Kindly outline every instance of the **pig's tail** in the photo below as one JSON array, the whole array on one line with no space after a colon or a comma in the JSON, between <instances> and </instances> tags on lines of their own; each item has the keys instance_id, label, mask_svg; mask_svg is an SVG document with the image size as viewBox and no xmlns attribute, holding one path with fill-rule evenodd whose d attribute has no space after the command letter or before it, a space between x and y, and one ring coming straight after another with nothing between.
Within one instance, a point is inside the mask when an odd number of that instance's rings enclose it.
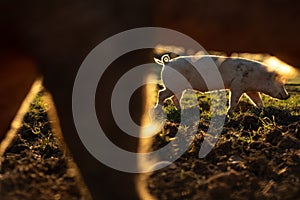
<instances>
[{"instance_id":1,"label":"pig's tail","mask_svg":"<svg viewBox=\"0 0 300 200\"><path fill-rule=\"evenodd\" d=\"M163 62L165 64L169 62L170 60L170 58L168 54L166 54L161 57L161 62Z\"/></svg>"}]
</instances>

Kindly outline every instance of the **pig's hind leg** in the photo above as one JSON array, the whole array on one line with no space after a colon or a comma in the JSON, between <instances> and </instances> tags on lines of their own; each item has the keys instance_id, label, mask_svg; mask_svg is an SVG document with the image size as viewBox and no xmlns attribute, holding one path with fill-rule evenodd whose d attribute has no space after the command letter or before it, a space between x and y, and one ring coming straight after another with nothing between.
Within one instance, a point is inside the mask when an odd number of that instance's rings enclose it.
<instances>
[{"instance_id":1,"label":"pig's hind leg","mask_svg":"<svg viewBox=\"0 0 300 200\"><path fill-rule=\"evenodd\" d=\"M179 109L180 111L180 105L179 101L182 95L182 93L178 93L174 94L172 91L167 88L163 88L165 89L159 91L158 100L158 102L156 106L159 104L159 105L163 106L163 103L165 99L172 97L173 98L171 98L174 104L178 111Z\"/></svg>"},{"instance_id":2,"label":"pig's hind leg","mask_svg":"<svg viewBox=\"0 0 300 200\"><path fill-rule=\"evenodd\" d=\"M241 96L244 93L237 88L231 88L229 98L229 102L228 115L232 115L239 101Z\"/></svg>"},{"instance_id":3,"label":"pig's hind leg","mask_svg":"<svg viewBox=\"0 0 300 200\"><path fill-rule=\"evenodd\" d=\"M180 104L180 100L182 95L182 93L178 94L175 94L172 98L172 100L177 110L181 110Z\"/></svg>"},{"instance_id":4,"label":"pig's hind leg","mask_svg":"<svg viewBox=\"0 0 300 200\"><path fill-rule=\"evenodd\" d=\"M263 107L263 102L260 96L259 92L246 92L246 95L252 103L256 106L260 108Z\"/></svg>"},{"instance_id":5,"label":"pig's hind leg","mask_svg":"<svg viewBox=\"0 0 300 200\"><path fill-rule=\"evenodd\" d=\"M164 115L164 112L162 108L164 104L164 100L168 98L172 97L172 100L178 110L179 109L180 109L179 101L177 97L176 96L172 91L167 88L163 88L165 89L160 90L158 94L157 102L154 108L151 112L152 117L156 118L158 116ZM179 105L179 108L178 107Z\"/></svg>"},{"instance_id":6,"label":"pig's hind leg","mask_svg":"<svg viewBox=\"0 0 300 200\"><path fill-rule=\"evenodd\" d=\"M164 100L174 95L172 91L167 88L165 88L159 91L157 104L156 106L160 105L163 106Z\"/></svg>"}]
</instances>

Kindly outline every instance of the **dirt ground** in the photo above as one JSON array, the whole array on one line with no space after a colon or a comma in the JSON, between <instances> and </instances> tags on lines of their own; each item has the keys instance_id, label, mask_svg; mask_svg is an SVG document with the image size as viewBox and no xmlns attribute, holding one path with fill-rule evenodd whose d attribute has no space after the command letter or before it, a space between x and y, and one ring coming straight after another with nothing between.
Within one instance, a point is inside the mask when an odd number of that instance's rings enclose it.
<instances>
[{"instance_id":1,"label":"dirt ground","mask_svg":"<svg viewBox=\"0 0 300 200\"><path fill-rule=\"evenodd\" d=\"M19 130L13 142L8 148L1 159L0 168L0 200L30 200L79 200L82 196L82 192L79 188L77 172L72 165L71 158L67 156L62 146L54 136L51 130L46 111L47 109L41 100L43 93L40 93L31 105L30 110L25 116L23 121L23 125Z\"/></svg>"},{"instance_id":2,"label":"dirt ground","mask_svg":"<svg viewBox=\"0 0 300 200\"><path fill-rule=\"evenodd\" d=\"M297 102L300 96L294 96L295 99L287 102L281 102L280 106L273 99L265 98L266 106L262 111L245 102L240 103L240 110L232 117L226 118L225 124L220 137L214 148L205 158L199 159L198 155L204 136L209 124L209 118L205 114L205 110L202 112L199 127L194 141L188 150L178 160L168 167L155 172L148 181L148 187L153 195L157 196L159 200L193 199L230 199L234 200L253 199L287 199L291 200L300 199L300 118L299 114L300 108ZM169 117L169 122L165 124L165 128L164 133L156 136L156 140L153 146L154 150L160 148L165 145L174 138L179 126L178 121L171 117ZM209 105L206 101L202 101L201 107L209 109ZM172 110L170 116L176 116L176 111ZM297 89L295 95L297 95Z\"/></svg>"},{"instance_id":3,"label":"dirt ground","mask_svg":"<svg viewBox=\"0 0 300 200\"><path fill-rule=\"evenodd\" d=\"M261 110L256 108L244 101L240 103L239 110L231 117L227 117L220 137L215 147L205 158L199 159L198 153L210 122L210 98L204 95L199 96L201 115L199 126L193 142L189 149L179 159L169 166L153 173L148 181L148 187L152 194L161 200L206 199L232 199L236 200L247 199L300 199L300 119L299 90L288 88L293 97L286 101L278 101L264 96L265 108ZM31 106L30 112L26 114L23 125L20 129L17 136L2 158L0 168L0 200L32 199L75 200L83 198L76 179L76 174L69 164L70 158L64 152L51 131L44 105L40 101L39 95ZM179 127L178 111L172 109L172 105L166 105L169 119L161 133L156 136L153 146L154 151L173 140Z\"/></svg>"}]
</instances>

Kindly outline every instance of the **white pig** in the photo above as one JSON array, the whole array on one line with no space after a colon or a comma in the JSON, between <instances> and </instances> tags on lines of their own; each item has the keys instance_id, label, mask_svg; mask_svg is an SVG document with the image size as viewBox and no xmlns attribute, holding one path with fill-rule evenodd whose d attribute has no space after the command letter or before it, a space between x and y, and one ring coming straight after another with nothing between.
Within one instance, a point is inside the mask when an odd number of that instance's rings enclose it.
<instances>
[{"instance_id":1,"label":"white pig","mask_svg":"<svg viewBox=\"0 0 300 200\"><path fill-rule=\"evenodd\" d=\"M157 106L158 104L163 105L163 101L167 98L171 97L177 109L180 109L179 101L183 92L187 89L180 81L176 82L174 74L174 69L185 77L194 90L197 90L201 92L206 92L211 90L230 89L230 99L229 103L228 114L232 114L239 101L240 98L244 93L256 107L262 107L263 103L260 96L260 92L261 92L275 98L283 100L288 99L290 96L284 87L284 81L283 77L278 70L273 69L265 64L247 59L242 58L238 58L208 55L194 56L182 56L172 59L170 59L168 55L163 55L161 60L155 59L155 62L163 66L161 74L162 81L165 87L159 91ZM202 76L209 76L207 80L215 79L210 72L204 73L208 70L202 70L200 69L210 64L215 64L223 80L224 86L207 86ZM197 71L195 67L199 67L201 68Z\"/></svg>"}]
</instances>

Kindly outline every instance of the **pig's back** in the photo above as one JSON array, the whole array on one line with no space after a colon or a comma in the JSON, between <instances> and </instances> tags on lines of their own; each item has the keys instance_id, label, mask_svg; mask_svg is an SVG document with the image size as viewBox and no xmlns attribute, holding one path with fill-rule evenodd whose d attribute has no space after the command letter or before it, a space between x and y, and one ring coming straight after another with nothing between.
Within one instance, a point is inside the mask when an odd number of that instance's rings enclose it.
<instances>
[{"instance_id":1,"label":"pig's back","mask_svg":"<svg viewBox=\"0 0 300 200\"><path fill-rule=\"evenodd\" d=\"M250 87L250 84L253 84L253 82L256 82L262 79L264 79L264 75L267 71L267 67L261 63L254 61L242 58L228 58L225 60L219 66L219 70L221 74L226 88L230 88L233 81L237 82L238 81Z\"/></svg>"}]
</instances>

